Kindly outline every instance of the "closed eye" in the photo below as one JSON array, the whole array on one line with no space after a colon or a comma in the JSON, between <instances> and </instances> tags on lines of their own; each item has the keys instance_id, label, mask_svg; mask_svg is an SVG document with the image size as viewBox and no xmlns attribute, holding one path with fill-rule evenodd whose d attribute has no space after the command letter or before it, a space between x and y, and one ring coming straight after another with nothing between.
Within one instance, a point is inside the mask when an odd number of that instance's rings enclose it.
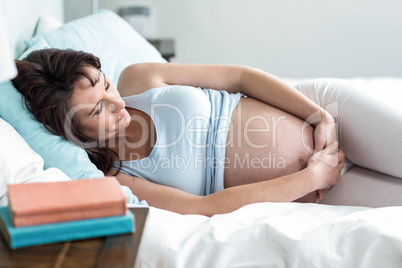
<instances>
[{"instance_id":1,"label":"closed eye","mask_svg":"<svg viewBox=\"0 0 402 268\"><path fill-rule=\"evenodd\" d=\"M94 114L94 115L98 115L102 112L103 108L103 102L101 102L103 101L99 102L99 108Z\"/></svg>"}]
</instances>

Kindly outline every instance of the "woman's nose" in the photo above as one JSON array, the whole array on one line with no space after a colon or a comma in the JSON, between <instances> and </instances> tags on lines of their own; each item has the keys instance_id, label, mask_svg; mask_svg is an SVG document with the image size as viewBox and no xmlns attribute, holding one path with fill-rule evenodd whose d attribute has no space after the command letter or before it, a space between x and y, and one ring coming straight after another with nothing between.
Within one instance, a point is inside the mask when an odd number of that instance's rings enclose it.
<instances>
[{"instance_id":1,"label":"woman's nose","mask_svg":"<svg viewBox=\"0 0 402 268\"><path fill-rule=\"evenodd\" d=\"M121 98L111 97L110 100L109 105L108 105L111 112L119 111L125 107L125 103Z\"/></svg>"}]
</instances>

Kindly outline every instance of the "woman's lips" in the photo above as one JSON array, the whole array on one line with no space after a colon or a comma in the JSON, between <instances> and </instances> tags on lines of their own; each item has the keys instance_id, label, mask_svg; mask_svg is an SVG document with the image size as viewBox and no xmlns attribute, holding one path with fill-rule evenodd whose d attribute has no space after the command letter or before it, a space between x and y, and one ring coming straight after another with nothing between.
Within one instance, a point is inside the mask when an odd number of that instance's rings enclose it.
<instances>
[{"instance_id":1,"label":"woman's lips","mask_svg":"<svg viewBox=\"0 0 402 268\"><path fill-rule=\"evenodd\" d=\"M118 121L120 121L125 118L126 114L126 110L122 110L124 111L122 112L120 117Z\"/></svg>"}]
</instances>

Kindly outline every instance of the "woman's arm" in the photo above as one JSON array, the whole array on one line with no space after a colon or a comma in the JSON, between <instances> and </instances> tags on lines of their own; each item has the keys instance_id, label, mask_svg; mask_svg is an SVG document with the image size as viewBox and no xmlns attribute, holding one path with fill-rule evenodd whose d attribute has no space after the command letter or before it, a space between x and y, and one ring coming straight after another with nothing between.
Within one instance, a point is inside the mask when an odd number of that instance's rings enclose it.
<instances>
[{"instance_id":1,"label":"woman's arm","mask_svg":"<svg viewBox=\"0 0 402 268\"><path fill-rule=\"evenodd\" d=\"M227 213L235 210L247 204L259 202L270 202L293 201L317 189L326 188L335 184L340 180L340 171L343 167L343 153L336 151L337 144L333 143L324 150L317 153L317 157L309 160L308 167L298 172L285 176L270 180L227 188L207 196L196 196L174 188L161 185L150 182L143 179L127 175L121 172L116 177L120 183L129 187L136 196L141 200L146 200L149 205L183 214L200 214L210 216L216 214ZM321 158L321 162L317 160Z\"/></svg>"},{"instance_id":2,"label":"woman's arm","mask_svg":"<svg viewBox=\"0 0 402 268\"><path fill-rule=\"evenodd\" d=\"M224 90L233 93L240 92L290 113L308 122L317 127L314 134L315 142L315 150L319 151L332 142L336 140L335 122L331 115L322 108L313 102L297 90L289 86L276 77L266 72L250 67L238 65L194 64L160 63L141 63L128 66L119 77L118 88L122 96L138 94L151 88L160 87L168 85L186 85L205 88L210 88L218 90Z\"/></svg>"},{"instance_id":3,"label":"woman's arm","mask_svg":"<svg viewBox=\"0 0 402 268\"><path fill-rule=\"evenodd\" d=\"M321 121L333 119L326 111L295 89L289 86L276 77L272 75L257 69L249 67L237 65L193 64L159 63L141 63L129 66L121 74L118 85L118 89L123 96L140 93L150 88L171 85L186 85L205 88L210 88L218 90L225 90L232 93L240 92L290 113L304 120L309 120L312 115L317 115L320 117L310 124L316 125Z\"/></svg>"},{"instance_id":4,"label":"woman's arm","mask_svg":"<svg viewBox=\"0 0 402 268\"><path fill-rule=\"evenodd\" d=\"M141 200L146 200L148 205L182 214L199 214L209 216L216 214L229 213L247 204L259 202L271 202L292 201L305 195L309 190L314 188L308 169L305 169L301 171L284 177L266 181L227 188L207 196L197 196L174 188L153 183L143 179L127 175L123 173L119 173L116 177L121 184L128 186L137 197Z\"/></svg>"}]
</instances>

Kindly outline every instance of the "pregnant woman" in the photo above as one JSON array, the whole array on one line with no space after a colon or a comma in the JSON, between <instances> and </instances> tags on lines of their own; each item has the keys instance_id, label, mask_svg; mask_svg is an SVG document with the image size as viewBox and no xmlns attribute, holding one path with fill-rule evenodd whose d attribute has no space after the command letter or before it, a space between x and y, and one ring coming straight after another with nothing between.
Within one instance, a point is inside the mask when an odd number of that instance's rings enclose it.
<instances>
[{"instance_id":1,"label":"pregnant woman","mask_svg":"<svg viewBox=\"0 0 402 268\"><path fill-rule=\"evenodd\" d=\"M208 215L229 212L249 203L269 201L291 201L312 202L321 197L326 189L340 181L344 155L338 148L334 120L331 115L295 89L288 86L275 77L259 70L243 66L159 63L144 63L128 66L121 74L116 88L101 71L99 59L91 54L70 50L44 49L33 52L21 61L17 61L18 75L13 81L16 88L24 95L28 109L50 131L83 147L97 167L106 174L115 175L121 184L128 186L139 199L144 199L152 206L183 213L192 213Z\"/></svg>"}]
</instances>

